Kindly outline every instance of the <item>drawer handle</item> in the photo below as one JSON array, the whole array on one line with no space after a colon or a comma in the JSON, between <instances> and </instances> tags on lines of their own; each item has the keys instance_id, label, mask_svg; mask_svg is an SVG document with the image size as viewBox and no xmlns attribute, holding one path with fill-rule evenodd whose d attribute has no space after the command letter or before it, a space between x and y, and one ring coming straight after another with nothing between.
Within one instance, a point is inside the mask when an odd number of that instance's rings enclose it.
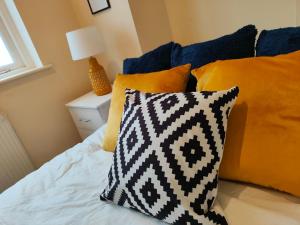
<instances>
[{"instance_id":1,"label":"drawer handle","mask_svg":"<svg viewBox=\"0 0 300 225\"><path fill-rule=\"evenodd\" d=\"M86 119L79 119L80 122L82 122L88 123L92 120Z\"/></svg>"}]
</instances>

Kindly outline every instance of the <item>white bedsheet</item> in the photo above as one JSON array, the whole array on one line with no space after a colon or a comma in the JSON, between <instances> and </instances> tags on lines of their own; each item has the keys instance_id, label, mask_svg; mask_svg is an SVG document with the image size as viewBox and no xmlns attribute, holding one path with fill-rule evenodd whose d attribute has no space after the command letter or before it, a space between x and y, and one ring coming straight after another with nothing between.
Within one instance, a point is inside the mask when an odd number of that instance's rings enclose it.
<instances>
[{"instance_id":1,"label":"white bedsheet","mask_svg":"<svg viewBox=\"0 0 300 225\"><path fill-rule=\"evenodd\" d=\"M86 140L56 157L37 170L26 177L0 195L0 224L3 225L144 225L165 224L153 218L148 217L134 211L113 205L99 200L99 194L104 187L106 178L111 162L112 154L102 151L100 145L103 133L100 129ZM220 189L217 200L224 210L228 221L233 225L300 225L300 199L289 195L261 188L229 182L222 181L220 185Z\"/></svg>"}]
</instances>

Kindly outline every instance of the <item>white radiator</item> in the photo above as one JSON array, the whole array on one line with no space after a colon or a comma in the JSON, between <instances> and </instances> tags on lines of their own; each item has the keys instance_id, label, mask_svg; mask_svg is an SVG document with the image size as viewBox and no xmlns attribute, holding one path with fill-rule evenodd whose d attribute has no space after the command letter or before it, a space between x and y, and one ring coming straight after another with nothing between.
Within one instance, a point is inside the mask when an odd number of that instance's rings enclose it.
<instances>
[{"instance_id":1,"label":"white radiator","mask_svg":"<svg viewBox=\"0 0 300 225\"><path fill-rule=\"evenodd\" d=\"M0 193L7 188L22 178L29 173L34 169L32 164L27 154L26 153L24 148L16 134L13 128L9 122L6 117L0 114Z\"/></svg>"}]
</instances>

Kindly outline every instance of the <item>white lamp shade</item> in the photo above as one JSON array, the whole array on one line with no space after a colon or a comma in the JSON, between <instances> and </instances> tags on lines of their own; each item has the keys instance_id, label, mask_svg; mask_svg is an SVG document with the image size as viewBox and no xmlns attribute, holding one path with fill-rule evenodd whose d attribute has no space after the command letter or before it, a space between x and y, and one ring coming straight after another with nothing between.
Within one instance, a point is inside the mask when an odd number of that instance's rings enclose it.
<instances>
[{"instance_id":1,"label":"white lamp shade","mask_svg":"<svg viewBox=\"0 0 300 225\"><path fill-rule=\"evenodd\" d=\"M103 46L102 46L100 34L96 27L92 26L88 27L87 27L73 31L66 33L67 38L70 50L72 57L73 60L78 60L90 57L102 52L103 52Z\"/></svg>"}]
</instances>

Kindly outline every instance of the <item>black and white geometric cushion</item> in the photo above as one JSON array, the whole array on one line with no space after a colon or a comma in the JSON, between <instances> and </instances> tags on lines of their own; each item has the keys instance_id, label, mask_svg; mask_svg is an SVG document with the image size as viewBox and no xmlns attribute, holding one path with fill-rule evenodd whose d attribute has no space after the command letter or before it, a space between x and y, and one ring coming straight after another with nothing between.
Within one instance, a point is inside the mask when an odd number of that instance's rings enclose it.
<instances>
[{"instance_id":1,"label":"black and white geometric cushion","mask_svg":"<svg viewBox=\"0 0 300 225\"><path fill-rule=\"evenodd\" d=\"M126 98L120 132L112 166L108 175L108 185L101 195L101 200L111 201L121 206L127 207L157 218L171 224L227 224L226 220L221 211L211 209L217 194L218 176L218 171L223 152L228 117L238 95L239 89L235 87L226 91L208 92L174 93L150 94L132 90L126 90Z\"/></svg>"}]
</instances>

